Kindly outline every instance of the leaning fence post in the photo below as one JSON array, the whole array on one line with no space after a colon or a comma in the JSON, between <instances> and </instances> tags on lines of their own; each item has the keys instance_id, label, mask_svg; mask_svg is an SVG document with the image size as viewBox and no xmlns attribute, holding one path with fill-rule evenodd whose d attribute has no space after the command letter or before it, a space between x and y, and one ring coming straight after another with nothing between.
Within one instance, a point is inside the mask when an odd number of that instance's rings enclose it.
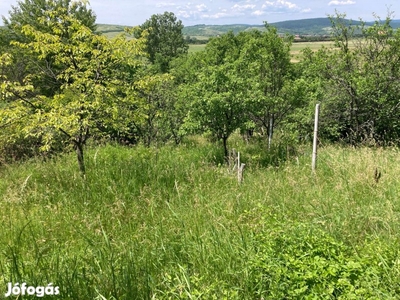
<instances>
[{"instance_id":1,"label":"leaning fence post","mask_svg":"<svg viewBox=\"0 0 400 300\"><path fill-rule=\"evenodd\" d=\"M273 125L274 121L273 117L270 117L269 127L268 140L268 150L270 150L272 142L273 132Z\"/></svg>"},{"instance_id":2,"label":"leaning fence post","mask_svg":"<svg viewBox=\"0 0 400 300\"><path fill-rule=\"evenodd\" d=\"M243 173L245 166L245 164L240 162L240 152L238 152L237 160L238 170L238 182L239 184L242 183L243 179Z\"/></svg>"},{"instance_id":3,"label":"leaning fence post","mask_svg":"<svg viewBox=\"0 0 400 300\"><path fill-rule=\"evenodd\" d=\"M316 104L315 113L314 132L313 144L312 161L312 172L315 172L317 160L317 152L318 134L318 130L319 114L319 110L320 104Z\"/></svg>"}]
</instances>

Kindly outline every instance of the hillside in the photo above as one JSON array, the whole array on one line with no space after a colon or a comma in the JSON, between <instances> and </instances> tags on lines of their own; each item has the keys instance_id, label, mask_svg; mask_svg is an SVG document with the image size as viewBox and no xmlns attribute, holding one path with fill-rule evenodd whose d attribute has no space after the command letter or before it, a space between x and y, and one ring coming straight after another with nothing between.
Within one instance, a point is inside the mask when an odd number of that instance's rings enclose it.
<instances>
[{"instance_id":1,"label":"hillside","mask_svg":"<svg viewBox=\"0 0 400 300\"><path fill-rule=\"evenodd\" d=\"M101 33L110 38L114 37L119 34L124 32L124 29L129 26L118 25L104 24L97 24L97 30L100 34Z\"/></svg>"},{"instance_id":2,"label":"hillside","mask_svg":"<svg viewBox=\"0 0 400 300\"><path fill-rule=\"evenodd\" d=\"M277 28L279 33L286 33L296 35L329 35L331 24L329 18L313 18L311 19L292 20L272 23L268 23ZM212 25L198 24L200 25L186 26L183 30L183 34L186 36L194 37L198 39L207 39L210 37L220 35L232 31L236 34L240 32L254 29L263 30L265 25L261 24L257 25L242 24ZM104 24L98 24L98 31L110 37L111 37L123 32L125 26ZM392 28L400 28L400 20L392 20ZM361 21L347 20L345 21L355 25L360 25ZM368 23L372 25L374 23L370 22Z\"/></svg>"},{"instance_id":3,"label":"hillside","mask_svg":"<svg viewBox=\"0 0 400 300\"><path fill-rule=\"evenodd\" d=\"M317 18L313 19L309 19L285 21L273 23L268 23L272 26L276 27L279 33L287 33L295 35L299 34L310 35L308 34L319 35L324 35L329 34L331 23L328 18ZM248 25L244 24L224 25L206 25L202 24L202 25L189 26L184 28L184 34L191 36L206 36L211 37L219 34L223 34L229 31L233 31L235 33L248 30L255 29L263 30L264 25ZM360 24L360 22L355 22L356 25Z\"/></svg>"},{"instance_id":4,"label":"hillside","mask_svg":"<svg viewBox=\"0 0 400 300\"><path fill-rule=\"evenodd\" d=\"M271 23L268 24L277 28L279 33L286 33L296 35L329 35L331 24L329 18L315 18L309 19L294 20ZM197 37L198 36L205 36L209 37L223 34L229 31L233 31L235 33L248 30L255 29L263 30L264 25L248 25L244 24L222 25L203 25L188 26L183 29L184 35ZM392 20L392 28L400 28L400 20ZM355 25L361 25L361 21L347 20L344 21ZM373 22L367 22L367 24L373 24Z\"/></svg>"},{"instance_id":5,"label":"hillside","mask_svg":"<svg viewBox=\"0 0 400 300\"><path fill-rule=\"evenodd\" d=\"M268 23L277 28L279 33L286 33L296 35L329 35L331 24L329 18L313 18L311 19L292 20L272 23ZM194 37L200 40L223 34L232 31L236 34L240 32L255 29L264 30L264 25L262 24L256 25L242 24L212 25L198 24L200 25L186 26L183 30L183 34L186 36ZM111 38L123 32L125 27L129 27L129 26L106 24L98 24L98 32L103 34ZM400 19L391 21L392 27L396 29L400 28ZM345 21L350 22L355 25L360 25L361 21L353 21L347 20ZM372 25L374 22L366 22L368 23ZM4 26L0 26L1 29Z\"/></svg>"},{"instance_id":6,"label":"hillside","mask_svg":"<svg viewBox=\"0 0 400 300\"><path fill-rule=\"evenodd\" d=\"M262 30L264 27L264 25L250 25L242 24L220 25L210 25L201 24L197 25L184 27L183 31L184 35L188 36L201 37L210 37L215 36L226 33L232 30L236 34L240 32L253 29L257 29Z\"/></svg>"},{"instance_id":7,"label":"hillside","mask_svg":"<svg viewBox=\"0 0 400 300\"><path fill-rule=\"evenodd\" d=\"M329 18L313 18L315 19L292 20L273 23L270 24L276 27L280 33L287 33L295 35L299 34L300 35L329 35L331 28L331 22ZM358 21L353 22L349 20L345 20L346 23L351 23L355 25L360 25L362 22Z\"/></svg>"}]
</instances>

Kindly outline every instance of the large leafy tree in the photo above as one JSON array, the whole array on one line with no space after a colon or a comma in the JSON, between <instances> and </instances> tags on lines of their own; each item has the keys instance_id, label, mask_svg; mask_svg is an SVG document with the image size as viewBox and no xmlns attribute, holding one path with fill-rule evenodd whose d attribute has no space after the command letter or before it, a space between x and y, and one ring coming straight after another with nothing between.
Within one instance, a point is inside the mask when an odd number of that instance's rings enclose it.
<instances>
[{"instance_id":1,"label":"large leafy tree","mask_svg":"<svg viewBox=\"0 0 400 300\"><path fill-rule=\"evenodd\" d=\"M248 88L248 95L247 99L249 110L249 116L252 122L259 128L268 130L272 139L273 128L279 125L285 118L296 106L296 100L288 95L289 91L288 85L291 85L292 66L290 60L290 48L292 40L292 36L280 37L275 28L266 24L266 30L263 32L258 31L246 32L239 34L238 38L241 45L241 51L239 59L240 63L239 71Z\"/></svg>"},{"instance_id":2,"label":"large leafy tree","mask_svg":"<svg viewBox=\"0 0 400 300\"><path fill-rule=\"evenodd\" d=\"M42 73L42 77L36 77L36 81L35 87L37 93L45 94L49 96L54 95L60 87L59 83L53 80L52 75L57 73L61 70L59 65L55 64L54 60L52 56L40 57L35 53L29 53L20 47L15 47L12 42L28 43L32 42L32 37L26 35L23 31L24 26L28 25L35 30L45 33L53 33L52 24L57 21L58 15L49 15L49 12L56 11L60 12L77 20L83 25L93 32L96 30L96 17L94 13L88 6L87 1L59 0L20 0L16 6L12 6L8 17L3 17L3 21L6 26L2 30L0 46L5 51L13 54L13 63L8 72L8 77L20 82L25 77L30 74ZM70 38L68 30L64 29L61 37L66 40ZM64 23L63 26L68 27L69 23Z\"/></svg>"},{"instance_id":3,"label":"large leafy tree","mask_svg":"<svg viewBox=\"0 0 400 300\"><path fill-rule=\"evenodd\" d=\"M150 62L156 65L161 72L165 72L169 70L169 63L175 58L183 54L186 54L188 50L188 46L185 40L182 32L183 26L182 22L176 18L173 12L166 12L163 14L157 14L153 15L141 25L139 27L135 34L136 37L141 37L146 32L147 36L146 51L148 53Z\"/></svg>"},{"instance_id":4,"label":"large leafy tree","mask_svg":"<svg viewBox=\"0 0 400 300\"><path fill-rule=\"evenodd\" d=\"M225 157L228 158L228 152L227 141L230 135L245 122L246 111L245 92L247 88L243 79L238 72L238 59L240 51L239 43L237 37L231 32L213 39L207 44L205 52L198 55L197 59L202 62L195 79L195 83L188 85L191 90L191 97L193 100L187 121L189 122L200 131L209 131L217 140L221 140L223 144Z\"/></svg>"},{"instance_id":5,"label":"large leafy tree","mask_svg":"<svg viewBox=\"0 0 400 300\"><path fill-rule=\"evenodd\" d=\"M310 67L314 69L317 74L325 80L324 87L324 94L321 98L323 104L322 117L322 126L331 138L341 138L353 144L365 141L383 143L397 141L400 137L399 122L400 108L398 97L400 90L399 80L400 76L400 34L392 29L390 15L383 21L378 18L373 26L368 26L364 24L357 28L343 22L344 15L338 14L331 18L335 43L335 49L322 49L317 53L309 56ZM359 34L358 38L354 35L355 31ZM336 128L336 132L332 132L331 128Z\"/></svg>"},{"instance_id":6,"label":"large leafy tree","mask_svg":"<svg viewBox=\"0 0 400 300\"><path fill-rule=\"evenodd\" d=\"M44 32L50 32L50 29L47 24L41 22L41 19L48 17L47 11L62 9L69 15L79 20L84 25L92 31L96 31L96 16L92 10L87 5L87 1L61 0L22 0L17 2L18 6L12 6L8 18L3 16L3 22L8 28L20 33L23 26L28 25L32 26L35 29Z\"/></svg>"},{"instance_id":7,"label":"large leafy tree","mask_svg":"<svg viewBox=\"0 0 400 300\"><path fill-rule=\"evenodd\" d=\"M267 26L267 30L263 33L258 31L246 32L235 36L232 32L210 40L204 52L196 55L191 64L195 72L191 72L181 68L181 73L185 73L187 82L182 85L186 87L186 98L192 99L191 108L188 115L187 123L203 132L208 131L217 139L223 142L225 156L228 155L227 141L230 135L237 129L257 126L272 131L272 126L276 126L304 102L304 97L298 98L301 93L301 82L294 83L292 68L290 61L290 38L284 39L278 36L275 28Z\"/></svg>"},{"instance_id":8,"label":"large leafy tree","mask_svg":"<svg viewBox=\"0 0 400 300\"><path fill-rule=\"evenodd\" d=\"M26 136L40 137L43 142L43 150L48 149L54 141L54 137L62 133L66 140L74 145L81 173L85 174L85 168L83 151L86 141L92 136L98 134L100 129L118 125L123 130L126 119L134 117L127 108L135 104L136 96L132 88L133 84L125 79L131 78L131 73L143 63L143 57L144 39L134 39L127 41L122 35L111 41L104 37L95 34L78 19L71 16L62 6L50 11L46 11L44 17L39 21L52 30L43 32L30 25L23 26L22 31L30 42L15 42L16 46L41 59L51 57L53 62L59 67L58 73L50 73L46 68L35 75L26 76L22 83L14 82L5 77L0 86L3 103L3 108L0 113L1 126L12 125L14 129L12 134L2 138L12 139L21 132ZM53 96L31 92L35 90L35 76L49 76L61 87ZM12 63L9 55L5 55L1 64L5 66ZM136 86L146 85L146 82L135 82ZM68 35L68 39L63 38Z\"/></svg>"},{"instance_id":9,"label":"large leafy tree","mask_svg":"<svg viewBox=\"0 0 400 300\"><path fill-rule=\"evenodd\" d=\"M135 85L135 90L138 96L139 104L134 112L141 118L131 119L130 122L130 131L137 139L139 141L143 142L146 146L150 146L154 142L164 142L170 139L172 133L174 133L175 124L171 124L175 113L174 105L175 101L175 87L172 78L169 74L158 74L154 75L144 74L140 74L141 79L140 82L146 82L146 85Z\"/></svg>"}]
</instances>

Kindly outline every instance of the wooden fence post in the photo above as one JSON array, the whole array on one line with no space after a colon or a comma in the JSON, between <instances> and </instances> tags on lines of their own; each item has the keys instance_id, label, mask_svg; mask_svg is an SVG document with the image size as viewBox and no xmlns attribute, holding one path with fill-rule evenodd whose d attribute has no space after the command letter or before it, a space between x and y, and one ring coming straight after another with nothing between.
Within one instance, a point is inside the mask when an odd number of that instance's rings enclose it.
<instances>
[{"instance_id":1,"label":"wooden fence post","mask_svg":"<svg viewBox=\"0 0 400 300\"><path fill-rule=\"evenodd\" d=\"M319 114L319 110L320 104L316 104L315 114L314 131L313 145L312 160L312 172L314 173L316 169L317 159L317 152L318 134L318 130Z\"/></svg>"},{"instance_id":2,"label":"wooden fence post","mask_svg":"<svg viewBox=\"0 0 400 300\"><path fill-rule=\"evenodd\" d=\"M270 150L272 142L273 134L273 126L274 122L272 121L274 121L273 117L270 117L269 125L268 142L268 150Z\"/></svg>"},{"instance_id":3,"label":"wooden fence post","mask_svg":"<svg viewBox=\"0 0 400 300\"><path fill-rule=\"evenodd\" d=\"M238 183L241 184L243 180L243 173L245 166L245 164L240 162L240 152L238 152L237 160L238 172Z\"/></svg>"}]
</instances>

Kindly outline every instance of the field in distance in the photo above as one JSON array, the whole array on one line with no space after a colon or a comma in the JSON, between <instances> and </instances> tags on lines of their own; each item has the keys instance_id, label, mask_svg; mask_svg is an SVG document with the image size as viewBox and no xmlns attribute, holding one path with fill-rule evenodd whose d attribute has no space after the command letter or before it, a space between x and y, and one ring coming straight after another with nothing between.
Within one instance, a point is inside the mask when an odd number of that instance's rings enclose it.
<instances>
[{"instance_id":1,"label":"field in distance","mask_svg":"<svg viewBox=\"0 0 400 300\"><path fill-rule=\"evenodd\" d=\"M292 44L291 51L292 62L299 62L299 61L301 57L301 51L306 48L308 47L312 50L314 51L318 51L321 47L325 46L326 47L332 47L334 43L333 41L321 41L317 42L297 42ZM197 52L202 51L205 49L206 45L204 44L190 44L189 47L189 53L193 53Z\"/></svg>"}]
</instances>

